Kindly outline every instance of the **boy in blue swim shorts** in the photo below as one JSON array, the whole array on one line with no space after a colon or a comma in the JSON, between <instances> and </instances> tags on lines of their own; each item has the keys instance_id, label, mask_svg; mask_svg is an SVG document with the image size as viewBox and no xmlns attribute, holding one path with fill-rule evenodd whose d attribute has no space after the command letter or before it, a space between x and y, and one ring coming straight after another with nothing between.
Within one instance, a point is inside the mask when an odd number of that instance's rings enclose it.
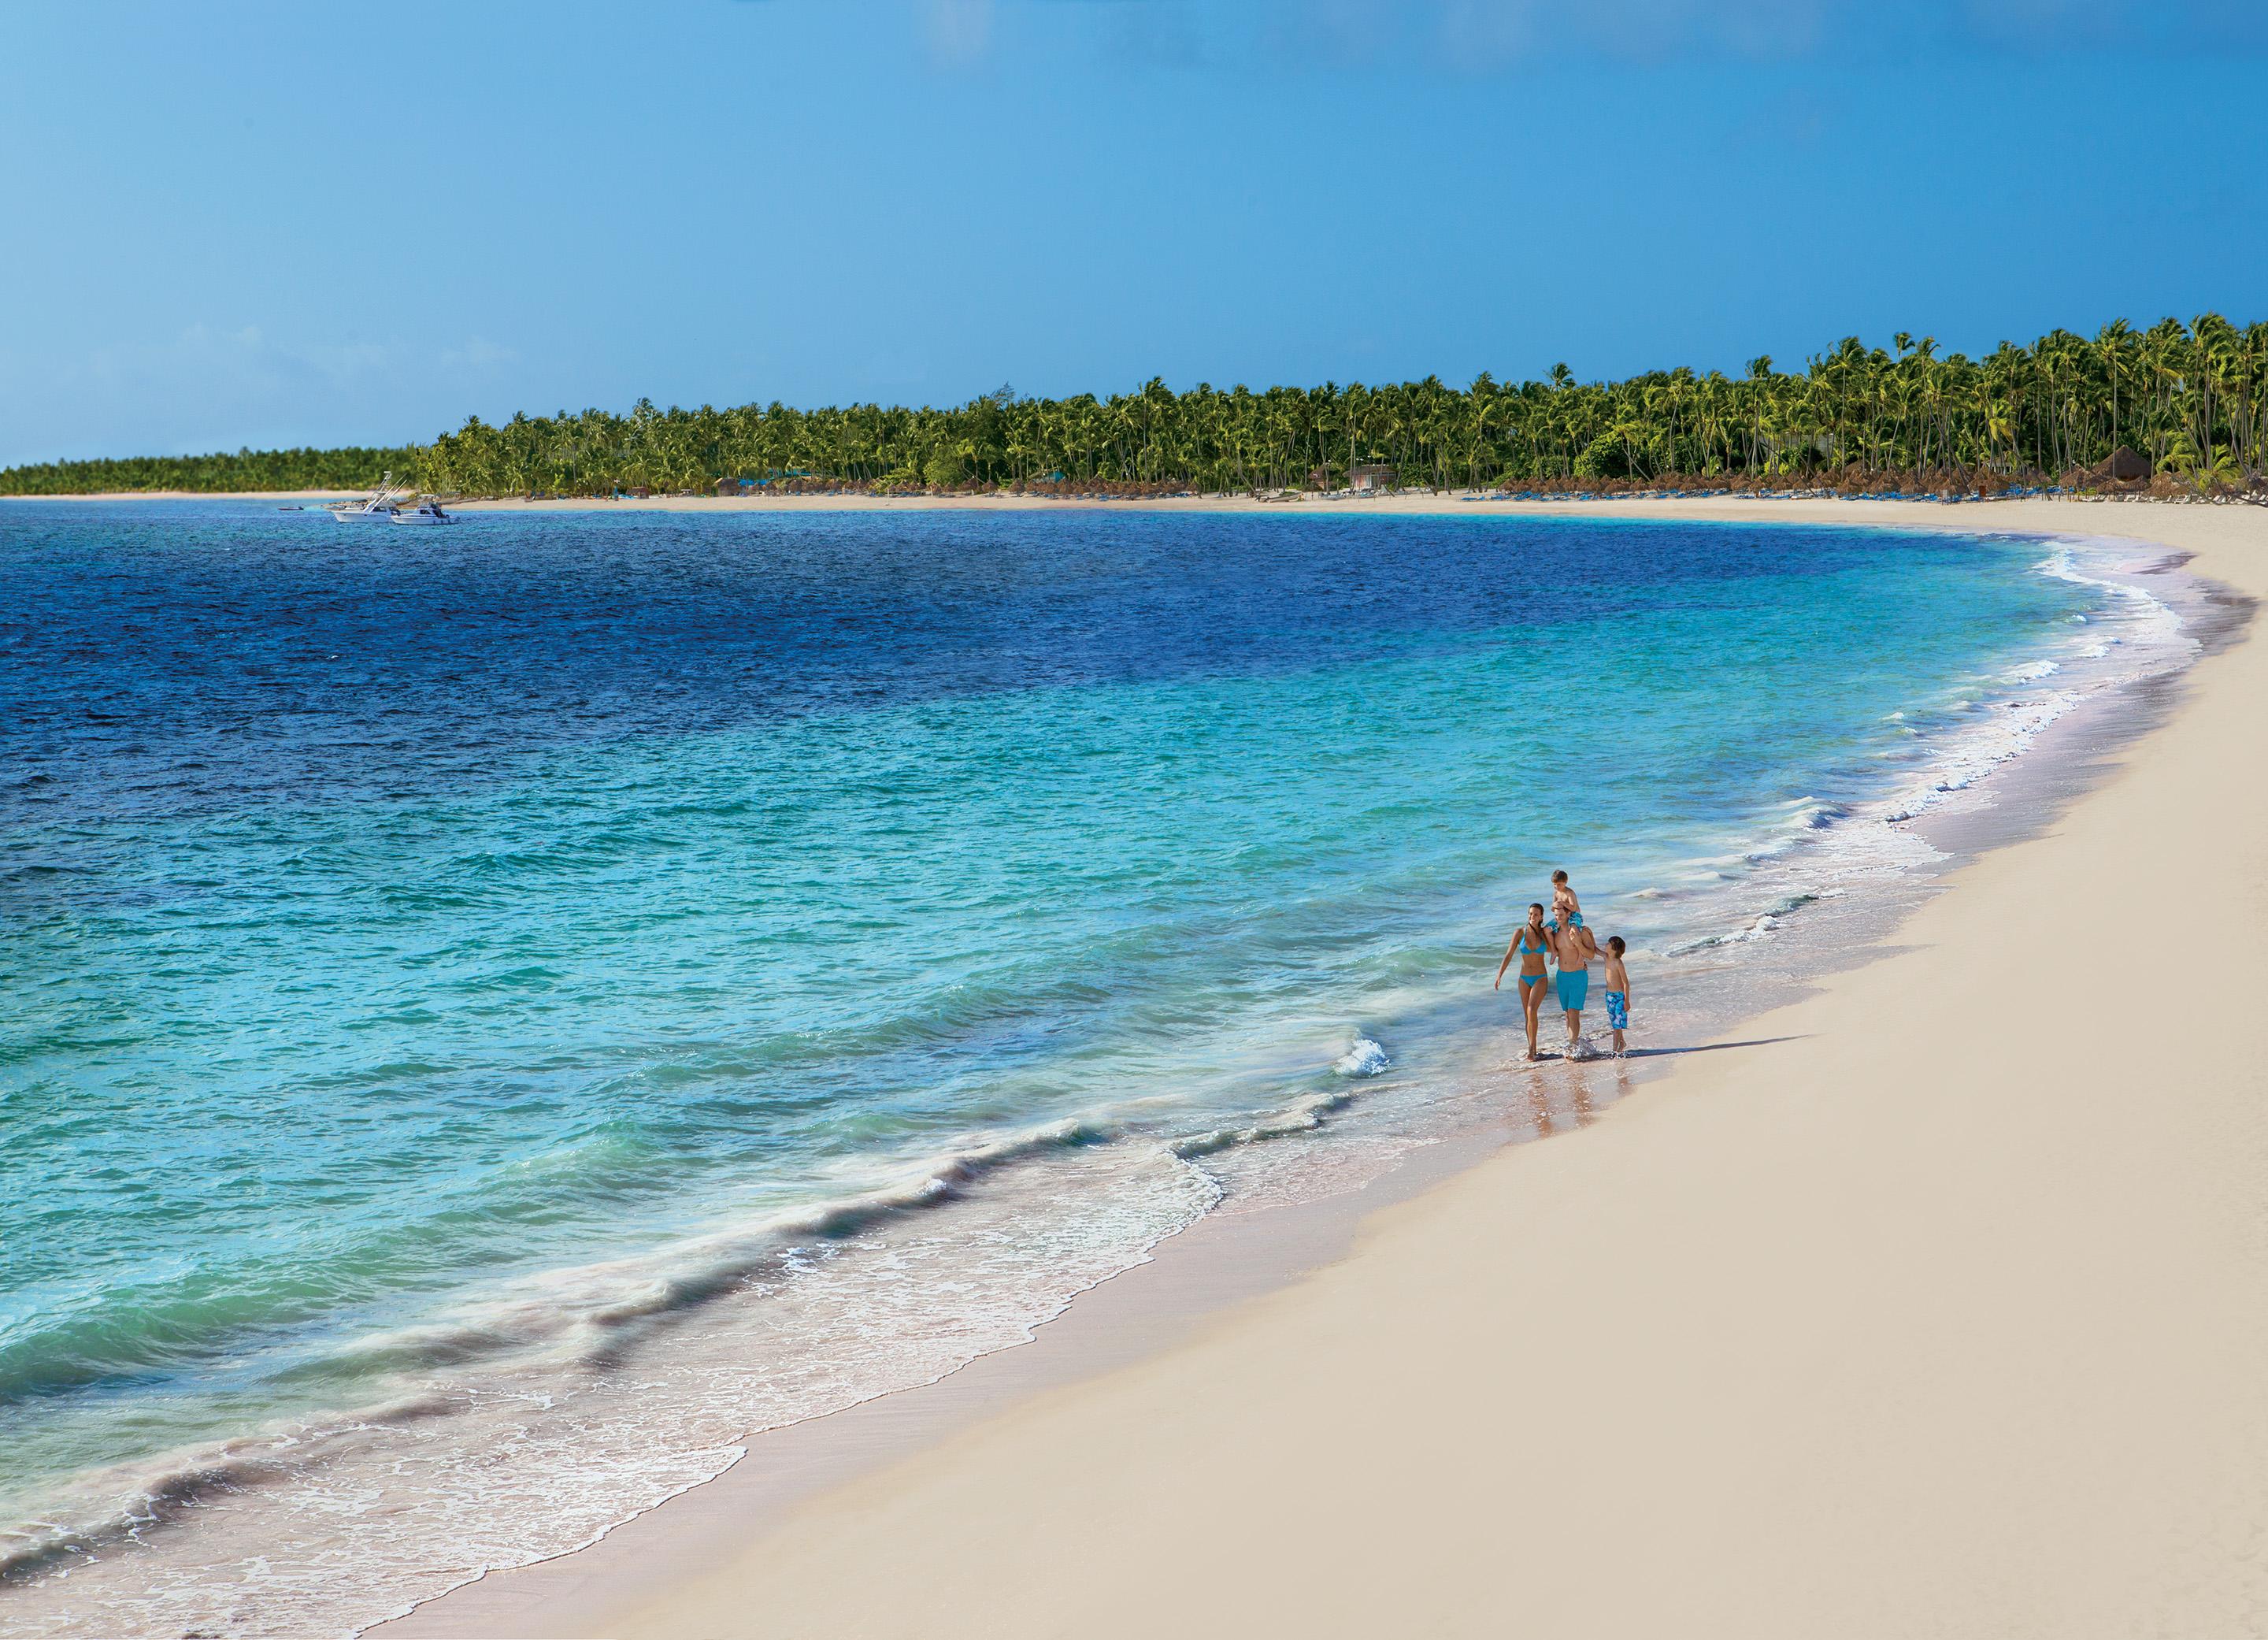
<instances>
[{"instance_id":1,"label":"boy in blue swim shorts","mask_svg":"<svg viewBox=\"0 0 2268 1640\"><path fill-rule=\"evenodd\" d=\"M1630 983L1624 961L1625 942L1617 935L1608 939L1604 965L1604 1001L1612 1033L1612 1051L1616 1057L1625 1057L1624 1032L1628 1025L1628 1008Z\"/></svg>"}]
</instances>

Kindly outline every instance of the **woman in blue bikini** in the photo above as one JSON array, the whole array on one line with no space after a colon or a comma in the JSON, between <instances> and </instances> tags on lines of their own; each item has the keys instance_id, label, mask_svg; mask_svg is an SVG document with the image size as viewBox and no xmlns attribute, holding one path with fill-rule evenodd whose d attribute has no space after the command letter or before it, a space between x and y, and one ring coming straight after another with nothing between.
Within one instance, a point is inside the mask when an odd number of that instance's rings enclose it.
<instances>
[{"instance_id":1,"label":"woman in blue bikini","mask_svg":"<svg viewBox=\"0 0 2268 1640\"><path fill-rule=\"evenodd\" d=\"M1545 960L1554 936L1547 929L1542 904L1530 904L1526 925L1516 933L1496 976L1495 988L1500 988L1502 979L1516 954L1522 964L1517 982L1525 1017L1528 1044L1527 1060L1540 1060L1537 1040L1539 1008L1550 982Z\"/></svg>"}]
</instances>

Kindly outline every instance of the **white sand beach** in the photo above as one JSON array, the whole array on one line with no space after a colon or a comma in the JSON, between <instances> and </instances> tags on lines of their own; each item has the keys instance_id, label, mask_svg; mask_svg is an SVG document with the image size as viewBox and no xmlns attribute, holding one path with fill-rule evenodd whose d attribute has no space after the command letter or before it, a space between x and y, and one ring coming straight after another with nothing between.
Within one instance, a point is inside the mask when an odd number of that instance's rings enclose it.
<instances>
[{"instance_id":1,"label":"white sand beach","mask_svg":"<svg viewBox=\"0 0 2268 1640\"><path fill-rule=\"evenodd\" d=\"M2257 1001L2268 978L2268 646L2250 639L2198 662L2170 715L2043 832L1965 866L1875 959L1690 1056L1578 1132L1503 1151L1369 1215L1356 1233L1216 1231L1211 1295L1144 1309L1105 1286L1020 1355L1057 1363L1019 1380L994 1356L940 1385L762 1440L739 1468L566 1560L489 1577L374 1632L396 1636L1143 1636L1186 1631L1278 1635L1802 1637L2242 1636L2268 1632L2268 1016ZM1702 502L1536 505L1520 511L1928 526L2128 536L2196 553L2198 571L2246 595L2268 595L2268 511L2244 506ZM1366 510L1507 511L1445 499L1361 502ZM1086 1327L1083 1354L1050 1348ZM754 506L842 506L817 497Z\"/></svg>"}]
</instances>

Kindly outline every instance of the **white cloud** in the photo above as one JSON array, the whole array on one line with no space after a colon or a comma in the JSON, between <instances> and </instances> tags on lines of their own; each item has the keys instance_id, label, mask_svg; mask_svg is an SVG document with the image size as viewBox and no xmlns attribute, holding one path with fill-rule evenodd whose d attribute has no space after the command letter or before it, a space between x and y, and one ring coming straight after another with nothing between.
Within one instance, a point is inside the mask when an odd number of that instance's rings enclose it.
<instances>
[{"instance_id":1,"label":"white cloud","mask_svg":"<svg viewBox=\"0 0 2268 1640\"><path fill-rule=\"evenodd\" d=\"M927 45L933 62L953 67L981 60L990 47L994 18L993 0L924 0Z\"/></svg>"},{"instance_id":2,"label":"white cloud","mask_svg":"<svg viewBox=\"0 0 2268 1640\"><path fill-rule=\"evenodd\" d=\"M463 405L478 398L519 355L478 334L453 342L334 337L278 340L263 325L206 321L158 338L111 344L82 354L30 362L18 356L0 357L0 465L88 454L188 453L238 447L394 441L423 437L461 418Z\"/></svg>"},{"instance_id":3,"label":"white cloud","mask_svg":"<svg viewBox=\"0 0 2268 1640\"><path fill-rule=\"evenodd\" d=\"M520 356L516 350L497 345L478 336L468 339L460 348L444 348L438 355L438 361L444 369L455 370L486 371L500 366L516 363Z\"/></svg>"},{"instance_id":4,"label":"white cloud","mask_svg":"<svg viewBox=\"0 0 2268 1640\"><path fill-rule=\"evenodd\" d=\"M1375 64L1420 65L1476 72L1567 57L1657 63L1693 59L1912 61L1935 53L1984 50L2053 55L2115 48L2130 52L2176 49L2208 18L2205 0L1221 0L1199 12L1214 56L1233 58L1257 52L1263 59L1355 68ZM2268 32L2228 33L2217 36L2233 49L2255 55L2268 44ZM1116 10L1145 27L1162 0L1116 0Z\"/></svg>"}]
</instances>

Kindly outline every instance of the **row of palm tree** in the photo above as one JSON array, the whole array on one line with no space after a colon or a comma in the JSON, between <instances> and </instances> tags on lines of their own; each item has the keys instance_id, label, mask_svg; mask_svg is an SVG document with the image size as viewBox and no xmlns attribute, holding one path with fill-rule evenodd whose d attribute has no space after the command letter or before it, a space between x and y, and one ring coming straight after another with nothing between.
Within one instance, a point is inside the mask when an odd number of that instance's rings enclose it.
<instances>
[{"instance_id":1,"label":"row of palm tree","mask_svg":"<svg viewBox=\"0 0 2268 1640\"><path fill-rule=\"evenodd\" d=\"M1845 473L1960 476L1963 483L2082 476L2122 446L2198 488L2250 484L2268 474L2268 321L2242 327L2209 314L2139 329L2121 320L2088 338L2063 329L1974 358L1901 332L1888 351L1850 337L1791 372L1759 357L1739 376L1681 368L1607 382L1580 382L1563 363L1546 380L1500 384L1485 373L1462 391L1434 378L1395 385L1172 390L1156 378L1129 395L1025 399L1006 388L952 410L863 404L806 410L779 404L660 410L644 399L626 417L593 410L489 424L476 417L415 451L300 451L142 462L63 463L0 472L0 492L158 487L238 489L371 484L386 467L436 491L471 495L706 490L721 478L887 489L1127 485L1216 491L1337 484L1357 465L1384 464L1405 484L1458 485L1830 481Z\"/></svg>"},{"instance_id":2,"label":"row of palm tree","mask_svg":"<svg viewBox=\"0 0 2268 1640\"><path fill-rule=\"evenodd\" d=\"M390 471L408 480L424 454L422 446L389 448L357 447L220 453L188 456L109 458L20 466L0 470L0 494L26 495L178 491L202 493L371 488Z\"/></svg>"}]
</instances>

